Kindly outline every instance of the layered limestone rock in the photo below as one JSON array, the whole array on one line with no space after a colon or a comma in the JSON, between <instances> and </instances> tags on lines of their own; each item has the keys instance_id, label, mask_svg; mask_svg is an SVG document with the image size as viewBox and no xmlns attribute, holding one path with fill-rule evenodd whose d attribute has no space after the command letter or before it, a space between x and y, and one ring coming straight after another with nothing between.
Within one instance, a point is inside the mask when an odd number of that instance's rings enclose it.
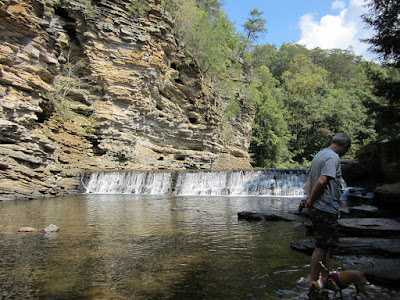
<instances>
[{"instance_id":1,"label":"layered limestone rock","mask_svg":"<svg viewBox=\"0 0 400 300\"><path fill-rule=\"evenodd\" d=\"M28 198L74 193L80 190L79 175L86 170L169 169L227 169L250 168L250 159L247 151L250 140L253 115L252 108L243 106L234 126L223 120L221 108L215 106L216 101L205 96L200 73L194 61L184 55L173 34L173 23L157 1L148 1L148 11L141 15L132 11L132 1L113 1L109 0L83 1L5 0L0 3L0 200Z\"/></svg>"}]
</instances>

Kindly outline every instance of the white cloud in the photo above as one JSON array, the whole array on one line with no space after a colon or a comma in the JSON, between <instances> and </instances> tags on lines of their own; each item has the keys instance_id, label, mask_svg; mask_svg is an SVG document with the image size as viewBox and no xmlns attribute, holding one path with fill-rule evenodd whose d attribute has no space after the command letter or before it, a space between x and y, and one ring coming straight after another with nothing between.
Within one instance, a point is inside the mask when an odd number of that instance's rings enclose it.
<instances>
[{"instance_id":1,"label":"white cloud","mask_svg":"<svg viewBox=\"0 0 400 300\"><path fill-rule=\"evenodd\" d=\"M331 8L332 6L332 10L338 10L336 9L343 10L346 6L346 5L344 1L336 0L338 1L335 1L333 2Z\"/></svg>"},{"instance_id":2,"label":"white cloud","mask_svg":"<svg viewBox=\"0 0 400 300\"><path fill-rule=\"evenodd\" d=\"M366 25L360 16L368 11L366 7L365 9L363 0L350 0L349 6L345 8L345 2L337 0L332 3L332 9L340 9L340 13L336 15L325 15L317 21L313 14L307 14L302 16L299 23L301 30L301 40L297 42L304 45L310 49L318 47L324 49L340 48L341 49L352 49L356 55L362 55L366 60L373 60L376 56L372 53L368 51L369 45L360 41L360 39L372 37L373 33L369 30L365 29Z\"/></svg>"}]
</instances>

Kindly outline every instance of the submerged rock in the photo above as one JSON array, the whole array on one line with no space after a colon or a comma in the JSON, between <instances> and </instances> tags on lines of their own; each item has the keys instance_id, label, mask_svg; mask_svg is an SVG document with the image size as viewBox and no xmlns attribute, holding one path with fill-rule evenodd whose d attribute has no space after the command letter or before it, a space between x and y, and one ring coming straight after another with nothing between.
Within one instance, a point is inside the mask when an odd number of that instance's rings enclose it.
<instances>
[{"instance_id":1,"label":"submerged rock","mask_svg":"<svg viewBox=\"0 0 400 300\"><path fill-rule=\"evenodd\" d=\"M38 230L32 227L22 227L18 229L18 232L37 232Z\"/></svg>"},{"instance_id":2,"label":"submerged rock","mask_svg":"<svg viewBox=\"0 0 400 300\"><path fill-rule=\"evenodd\" d=\"M277 215L273 214L265 214L254 212L243 211L238 213L238 220L243 219L249 221L294 221L291 218Z\"/></svg>"},{"instance_id":3,"label":"submerged rock","mask_svg":"<svg viewBox=\"0 0 400 300\"><path fill-rule=\"evenodd\" d=\"M57 232L59 229L56 225L52 224L51 224L43 230L47 233L53 232Z\"/></svg>"}]
</instances>

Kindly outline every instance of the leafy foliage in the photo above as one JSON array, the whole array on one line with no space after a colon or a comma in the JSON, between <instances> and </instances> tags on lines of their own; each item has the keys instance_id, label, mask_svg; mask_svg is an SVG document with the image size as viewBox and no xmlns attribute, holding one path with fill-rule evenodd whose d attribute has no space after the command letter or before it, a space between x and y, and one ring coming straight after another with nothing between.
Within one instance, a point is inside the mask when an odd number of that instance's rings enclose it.
<instances>
[{"instance_id":1,"label":"leafy foliage","mask_svg":"<svg viewBox=\"0 0 400 300\"><path fill-rule=\"evenodd\" d=\"M254 105L255 111L252 140L250 150L255 167L284 167L306 165L319 150L328 145L332 136L337 132L346 132L352 137L353 141L349 156L353 155L358 148L377 139L393 138L400 133L398 122L400 111L398 104L400 97L400 74L396 68L390 68L366 61L349 50L334 49L326 50L318 48L311 50L295 43L283 44L279 49L274 45L255 45L258 38L267 31L265 27L266 21L257 9L251 11L248 20L244 25L244 35L239 34L222 9L222 2L215 0L164 0L163 7L168 10L176 22L176 31L188 53L192 54L202 73L204 81L208 86L210 95L229 123L234 124L244 105ZM392 62L398 62L399 17L399 1L371 0L371 12L364 19L379 32L377 36L367 41L375 44L377 51L382 51L384 57ZM383 38L386 34L390 39Z\"/></svg>"},{"instance_id":2,"label":"leafy foliage","mask_svg":"<svg viewBox=\"0 0 400 300\"><path fill-rule=\"evenodd\" d=\"M263 34L267 32L267 30L265 27L266 20L262 16L263 12L262 12L257 9L253 9L250 13L250 15L247 20L247 22L243 25L245 33L245 37L242 38L242 45L238 56L243 56L245 50L249 49Z\"/></svg>"},{"instance_id":3,"label":"leafy foliage","mask_svg":"<svg viewBox=\"0 0 400 300\"><path fill-rule=\"evenodd\" d=\"M368 5L370 9L369 13L363 16L365 22L375 30L376 34L371 38L364 40L372 45L371 49L375 52L382 55L383 59L390 63L393 63L396 67L400 67L400 2L397 0L371 0Z\"/></svg>"},{"instance_id":4,"label":"leafy foliage","mask_svg":"<svg viewBox=\"0 0 400 300\"><path fill-rule=\"evenodd\" d=\"M370 13L363 16L366 23L375 30L376 34L372 38L364 40L372 45L371 49L380 55L389 66L388 68L378 68L373 65L369 66L368 73L374 85L374 93L375 97L370 97L366 102L370 115L374 115L375 119L375 127L380 139L395 139L400 137L400 126L398 121L400 118L400 24L400 2L396 0L371 0L369 3Z\"/></svg>"}]
</instances>

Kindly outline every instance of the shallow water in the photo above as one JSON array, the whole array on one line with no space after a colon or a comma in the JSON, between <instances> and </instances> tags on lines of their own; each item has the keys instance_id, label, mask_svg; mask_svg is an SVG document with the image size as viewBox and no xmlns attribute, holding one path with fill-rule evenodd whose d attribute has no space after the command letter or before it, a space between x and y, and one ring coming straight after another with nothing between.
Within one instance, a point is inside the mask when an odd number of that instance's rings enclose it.
<instances>
[{"instance_id":1,"label":"shallow water","mask_svg":"<svg viewBox=\"0 0 400 300\"><path fill-rule=\"evenodd\" d=\"M238 220L237 213L241 211L254 211L266 213L286 213L297 208L299 198L231 197L186 197L115 195L81 195L29 201L16 201L0 202L1 217L0 222L0 298L27 299L305 299L310 257L290 249L290 241L306 238L302 218L292 222L250 222ZM50 224L55 224L61 229L55 233L17 233L19 227L30 226L41 230Z\"/></svg>"}]
</instances>

